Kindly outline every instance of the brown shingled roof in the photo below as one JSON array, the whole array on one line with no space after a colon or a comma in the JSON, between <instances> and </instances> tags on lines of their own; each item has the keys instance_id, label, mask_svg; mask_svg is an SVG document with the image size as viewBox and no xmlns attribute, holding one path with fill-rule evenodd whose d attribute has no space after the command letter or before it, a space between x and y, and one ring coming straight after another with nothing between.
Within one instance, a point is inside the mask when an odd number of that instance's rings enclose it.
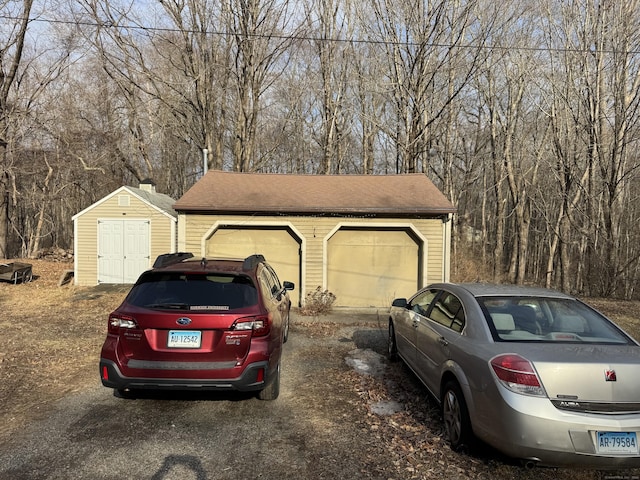
<instances>
[{"instance_id":1,"label":"brown shingled roof","mask_svg":"<svg viewBox=\"0 0 640 480\"><path fill-rule=\"evenodd\" d=\"M316 175L238 173L211 170L174 204L174 210L185 212L221 212L304 213L351 214L360 213L404 215L438 215L455 212L455 208L424 174L387 175Z\"/></svg>"}]
</instances>

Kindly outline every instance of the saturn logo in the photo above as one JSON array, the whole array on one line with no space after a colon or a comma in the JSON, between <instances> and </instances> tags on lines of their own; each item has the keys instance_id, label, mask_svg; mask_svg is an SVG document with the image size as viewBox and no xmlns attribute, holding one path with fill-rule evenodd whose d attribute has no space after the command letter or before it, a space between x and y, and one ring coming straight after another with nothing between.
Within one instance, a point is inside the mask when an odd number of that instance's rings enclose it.
<instances>
[{"instance_id":1,"label":"saturn logo","mask_svg":"<svg viewBox=\"0 0 640 480\"><path fill-rule=\"evenodd\" d=\"M617 381L617 378L615 370L610 369L606 369L608 370L605 370L605 380L608 382L613 382Z\"/></svg>"},{"instance_id":2,"label":"saturn logo","mask_svg":"<svg viewBox=\"0 0 640 480\"><path fill-rule=\"evenodd\" d=\"M176 323L180 325L187 325L191 324L192 320L190 318L186 317L181 317L176 320Z\"/></svg>"}]
</instances>

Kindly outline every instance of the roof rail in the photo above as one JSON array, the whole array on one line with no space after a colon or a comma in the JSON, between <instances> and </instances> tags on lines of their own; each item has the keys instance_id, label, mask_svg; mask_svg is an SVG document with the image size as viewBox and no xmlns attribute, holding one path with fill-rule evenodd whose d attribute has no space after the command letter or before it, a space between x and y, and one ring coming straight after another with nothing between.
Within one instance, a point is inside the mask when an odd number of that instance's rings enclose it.
<instances>
[{"instance_id":1,"label":"roof rail","mask_svg":"<svg viewBox=\"0 0 640 480\"><path fill-rule=\"evenodd\" d=\"M259 263L264 262L266 261L264 256L261 254L254 254L245 258L243 262L243 270L248 271L254 269Z\"/></svg>"},{"instance_id":2,"label":"roof rail","mask_svg":"<svg viewBox=\"0 0 640 480\"><path fill-rule=\"evenodd\" d=\"M165 267L172 264L179 263L185 260L193 257L193 254L188 252L178 252L174 253L162 254L157 257L153 265L153 268L158 268Z\"/></svg>"}]
</instances>

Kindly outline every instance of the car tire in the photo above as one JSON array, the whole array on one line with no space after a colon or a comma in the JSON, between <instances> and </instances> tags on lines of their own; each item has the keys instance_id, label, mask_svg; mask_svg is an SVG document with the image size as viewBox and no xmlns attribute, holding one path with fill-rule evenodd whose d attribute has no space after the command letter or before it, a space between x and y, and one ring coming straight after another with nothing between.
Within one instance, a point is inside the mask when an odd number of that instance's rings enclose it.
<instances>
[{"instance_id":1,"label":"car tire","mask_svg":"<svg viewBox=\"0 0 640 480\"><path fill-rule=\"evenodd\" d=\"M389 321L388 331L387 352L388 359L391 361L396 361L398 358L397 344L395 334L395 330L392 322Z\"/></svg>"},{"instance_id":2,"label":"car tire","mask_svg":"<svg viewBox=\"0 0 640 480\"><path fill-rule=\"evenodd\" d=\"M465 399L459 384L455 381L449 381L444 385L442 396L442 413L445 429L445 434L449 442L452 449L457 452L466 452L471 448L473 440L473 435L471 423Z\"/></svg>"},{"instance_id":3,"label":"car tire","mask_svg":"<svg viewBox=\"0 0 640 480\"><path fill-rule=\"evenodd\" d=\"M258 396L259 400L271 401L277 399L279 395L280 385L280 365L278 365L275 374L263 390L259 391Z\"/></svg>"}]
</instances>

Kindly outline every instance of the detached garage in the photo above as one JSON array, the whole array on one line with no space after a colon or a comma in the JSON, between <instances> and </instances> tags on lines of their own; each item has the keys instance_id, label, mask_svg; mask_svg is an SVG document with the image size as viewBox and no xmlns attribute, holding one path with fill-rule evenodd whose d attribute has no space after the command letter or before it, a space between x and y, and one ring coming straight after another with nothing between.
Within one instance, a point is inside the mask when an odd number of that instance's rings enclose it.
<instances>
[{"instance_id":1,"label":"detached garage","mask_svg":"<svg viewBox=\"0 0 640 480\"><path fill-rule=\"evenodd\" d=\"M281 279L296 282L296 290L292 291L294 303L303 304L306 294L320 287L336 294L335 307L388 307L393 297L406 296L428 283L448 280L451 236L451 216L456 209L424 174L378 176L374 175L293 175L241 173L210 171L173 205L178 214L178 250L191 252L195 255L244 257L254 253L262 253L273 266Z\"/></svg>"},{"instance_id":2,"label":"detached garage","mask_svg":"<svg viewBox=\"0 0 640 480\"><path fill-rule=\"evenodd\" d=\"M173 198L156 192L153 183L147 180L142 183L139 188L124 186L115 191L72 217L74 224L74 281L76 285L117 284L125 284L134 283L142 272L150 268L157 255L176 251L177 235L177 215L172 207L175 202Z\"/></svg>"}]
</instances>

